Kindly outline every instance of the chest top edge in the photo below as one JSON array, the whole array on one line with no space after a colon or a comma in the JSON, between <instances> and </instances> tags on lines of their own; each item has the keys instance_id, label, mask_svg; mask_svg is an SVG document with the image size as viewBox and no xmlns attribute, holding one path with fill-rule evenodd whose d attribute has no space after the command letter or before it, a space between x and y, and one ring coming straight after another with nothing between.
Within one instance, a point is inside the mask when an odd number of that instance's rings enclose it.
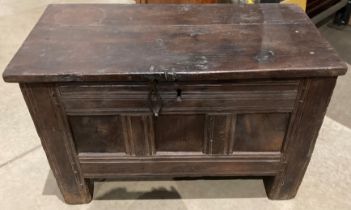
<instances>
[{"instance_id":1,"label":"chest top edge","mask_svg":"<svg viewBox=\"0 0 351 210\"><path fill-rule=\"evenodd\" d=\"M61 4L48 6L43 15L5 70L3 77L6 82L55 82L78 81L141 81L153 79L164 80L175 78L179 80L219 80L269 78L330 77L346 74L347 66L311 22L303 11L294 6L277 4L259 5L160 5Z\"/></svg>"}]
</instances>

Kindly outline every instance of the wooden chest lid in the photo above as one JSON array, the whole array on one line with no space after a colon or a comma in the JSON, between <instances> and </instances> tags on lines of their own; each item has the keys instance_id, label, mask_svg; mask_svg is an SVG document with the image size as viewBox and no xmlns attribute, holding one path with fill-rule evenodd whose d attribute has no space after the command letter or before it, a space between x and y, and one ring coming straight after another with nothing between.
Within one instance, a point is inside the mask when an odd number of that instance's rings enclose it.
<instances>
[{"instance_id":1,"label":"wooden chest lid","mask_svg":"<svg viewBox=\"0 0 351 210\"><path fill-rule=\"evenodd\" d=\"M303 12L297 6L276 4L250 5L233 5L227 4L215 5L128 5L94 4L63 4L48 6L43 15L12 60L3 75L6 82L53 82L76 81L136 81L152 79L167 80L213 80L259 78L334 76L345 74L347 67Z\"/></svg>"}]
</instances>

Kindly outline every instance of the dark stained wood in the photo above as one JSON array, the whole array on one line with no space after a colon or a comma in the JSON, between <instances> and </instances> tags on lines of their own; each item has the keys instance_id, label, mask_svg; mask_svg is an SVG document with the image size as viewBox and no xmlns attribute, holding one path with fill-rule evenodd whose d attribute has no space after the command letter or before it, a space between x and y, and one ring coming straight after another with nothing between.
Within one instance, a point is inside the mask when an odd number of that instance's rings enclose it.
<instances>
[{"instance_id":1,"label":"dark stained wood","mask_svg":"<svg viewBox=\"0 0 351 210\"><path fill-rule=\"evenodd\" d=\"M6 69L3 76L6 81L19 83L56 180L67 203L86 203L92 199L93 178L137 177L230 176L265 176L264 181L268 197L272 199L288 199L295 196L309 162L320 127L338 75L346 73L346 66L307 18L305 14L294 6L286 5L225 6L221 5L77 5L50 5L41 19Z\"/></svg>"},{"instance_id":2,"label":"dark stained wood","mask_svg":"<svg viewBox=\"0 0 351 210\"><path fill-rule=\"evenodd\" d=\"M234 138L236 115L231 113L226 113L217 114L219 113L213 114L212 113L207 115L205 133L206 134L205 139L204 147L203 151L207 154L230 154L232 151L232 149Z\"/></svg>"},{"instance_id":3,"label":"dark stained wood","mask_svg":"<svg viewBox=\"0 0 351 210\"><path fill-rule=\"evenodd\" d=\"M71 133L69 131L67 119L63 113L56 95L56 90L54 85L50 84L23 84L20 85L23 95L37 131L40 137L42 145L47 157L52 171L56 179L57 183L65 201L70 204L87 203L92 199L93 191L93 184L84 178L81 172L80 164L75 153Z\"/></svg>"},{"instance_id":4,"label":"dark stained wood","mask_svg":"<svg viewBox=\"0 0 351 210\"><path fill-rule=\"evenodd\" d=\"M146 156L151 155L155 152L154 149L154 137L155 139L154 130L150 114L149 115L131 116L122 116L123 121L122 125L124 132L124 136L127 146L129 150L128 154L138 156Z\"/></svg>"},{"instance_id":5,"label":"dark stained wood","mask_svg":"<svg viewBox=\"0 0 351 210\"><path fill-rule=\"evenodd\" d=\"M322 78L307 79L303 81L301 89L302 93L300 98L297 103L296 109L293 113L294 116L289 128L285 145L283 152L284 155L282 161L287 163L287 167L278 175L274 177L265 179L264 181L268 197L272 199L291 199L295 196L300 185L310 160L318 134L319 130L321 126L336 82L336 77L320 79Z\"/></svg>"},{"instance_id":6,"label":"dark stained wood","mask_svg":"<svg viewBox=\"0 0 351 210\"><path fill-rule=\"evenodd\" d=\"M324 116L327 110L328 105L335 86L336 80L335 76L330 78L317 78L304 80L301 86L301 96L296 106L296 109L293 113L293 119L290 125L290 128L287 134L287 138L283 152L283 162L288 163L286 168L277 176L265 179L264 181L268 197L272 199L289 199L295 197L311 158L312 153L317 139L319 130L323 122Z\"/></svg>"},{"instance_id":7,"label":"dark stained wood","mask_svg":"<svg viewBox=\"0 0 351 210\"><path fill-rule=\"evenodd\" d=\"M346 66L313 25L301 9L291 5L253 5L229 6L224 4L192 5L89 5L50 5L11 62L4 73L4 79L9 82L78 81L109 81L124 80L135 81L155 79L168 80L171 75L178 80L223 80L247 78L299 77L308 76L337 76L345 73Z\"/></svg>"},{"instance_id":8,"label":"dark stained wood","mask_svg":"<svg viewBox=\"0 0 351 210\"><path fill-rule=\"evenodd\" d=\"M69 120L71 127L77 152L107 152L122 153L126 153L126 146L124 141L123 132L122 121L121 117L117 116L70 116Z\"/></svg>"},{"instance_id":9,"label":"dark stained wood","mask_svg":"<svg viewBox=\"0 0 351 210\"><path fill-rule=\"evenodd\" d=\"M239 162L224 160L219 160L215 161L193 161L195 162L187 161L175 161L177 162L169 161L161 161L157 162L153 161L142 161L132 162L130 161L101 163L81 163L84 176L88 178L114 178L130 176L130 175L137 176L167 176L180 177L203 176L260 176L275 175L282 169L282 165L278 162L263 162L259 161L255 162Z\"/></svg>"},{"instance_id":10,"label":"dark stained wood","mask_svg":"<svg viewBox=\"0 0 351 210\"><path fill-rule=\"evenodd\" d=\"M289 121L289 114L285 113L266 113L262 114L242 114L237 116L236 125L236 130L234 140L234 145L233 152L242 151L275 151L279 152L281 149Z\"/></svg>"},{"instance_id":11,"label":"dark stained wood","mask_svg":"<svg viewBox=\"0 0 351 210\"><path fill-rule=\"evenodd\" d=\"M167 151L176 152L201 152L203 148L204 131L205 121L205 115L163 115L155 119L156 140L155 143L157 152L163 152Z\"/></svg>"},{"instance_id":12,"label":"dark stained wood","mask_svg":"<svg viewBox=\"0 0 351 210\"><path fill-rule=\"evenodd\" d=\"M280 156L275 154L268 154L258 157L247 155L243 157L237 156L216 156L216 159L211 156L204 157L194 156L187 156L183 157L175 156L161 157L163 156L154 157L135 158L131 157L124 159L120 157L110 156L93 156L84 154L80 156L80 162L84 176L90 178L99 178L106 177L111 178L116 177L137 176L152 176L156 177L161 176L169 176L173 177L186 176L231 176L235 175L242 176L257 176L261 175L268 176L276 175L285 167L280 162Z\"/></svg>"},{"instance_id":13,"label":"dark stained wood","mask_svg":"<svg viewBox=\"0 0 351 210\"><path fill-rule=\"evenodd\" d=\"M162 109L162 113L206 113L211 111L220 112L226 112L235 110L237 112L248 112L252 111L259 112L267 112L271 111L288 112L292 110L294 102L296 98L298 85L297 81L284 80L282 81L259 81L228 83L196 83L192 84L186 83L159 83L158 88L163 102ZM96 114L116 114L125 112L134 113L149 113L150 109L147 100L149 88L149 84L132 84L128 83L118 84L117 83L102 85L78 85L69 83L69 85L60 86L60 90L64 106L66 111L69 115ZM177 90L181 90L181 101L177 101Z\"/></svg>"}]
</instances>

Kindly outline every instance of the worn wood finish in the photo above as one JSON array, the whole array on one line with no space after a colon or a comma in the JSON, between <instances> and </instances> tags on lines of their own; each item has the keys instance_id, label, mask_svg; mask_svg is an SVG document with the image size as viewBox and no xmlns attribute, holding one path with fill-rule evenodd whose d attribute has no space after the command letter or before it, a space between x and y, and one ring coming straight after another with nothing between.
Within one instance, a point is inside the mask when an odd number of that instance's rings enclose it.
<instances>
[{"instance_id":1,"label":"worn wood finish","mask_svg":"<svg viewBox=\"0 0 351 210\"><path fill-rule=\"evenodd\" d=\"M123 140L123 134L124 136L123 128L121 125L123 117L119 116L70 116L69 119L73 136L75 140L75 146L78 153L91 152L95 152L97 153L102 152L127 153L126 144Z\"/></svg>"},{"instance_id":2,"label":"worn wood finish","mask_svg":"<svg viewBox=\"0 0 351 210\"><path fill-rule=\"evenodd\" d=\"M257 81L228 83L222 82L218 83L183 83L181 82L161 83L157 85L158 90L163 102L162 109L163 113L204 113L212 111L219 112L226 112L235 110L237 112L265 112L274 111L287 112L291 111L297 94L298 81L284 80L282 81ZM149 105L147 102L149 88L149 84L120 84L116 83L110 84L102 84L78 85L74 83L68 83L59 87L63 104L68 115L99 114L115 114L123 112L136 113L149 113ZM178 94L177 90L181 90L180 95L181 102L177 101Z\"/></svg>"},{"instance_id":3,"label":"worn wood finish","mask_svg":"<svg viewBox=\"0 0 351 210\"><path fill-rule=\"evenodd\" d=\"M137 177L142 176L169 176L173 177L212 176L253 176L275 176L283 169L283 165L281 164L279 159L265 159L261 158L257 160L253 160L248 158L240 160L239 158L217 157L215 160L213 157L207 158L202 157L200 158L193 157L195 158L180 159L167 157L168 158L156 158L148 159L146 158L133 160L132 158L125 160L115 159L111 156L106 159L102 157L95 157L93 159L86 157L80 159L83 175L88 178L117 178L129 176L133 176Z\"/></svg>"},{"instance_id":4,"label":"worn wood finish","mask_svg":"<svg viewBox=\"0 0 351 210\"><path fill-rule=\"evenodd\" d=\"M41 140L42 145L46 154L52 171L56 179L58 185L63 195L65 201L70 204L87 203L92 199L93 189L93 184L84 178L81 172L80 164L75 151L72 139L71 133L69 132L68 123L65 115L56 96L56 90L54 84L48 84L39 83L35 84L21 84L20 87L36 128Z\"/></svg>"},{"instance_id":5,"label":"worn wood finish","mask_svg":"<svg viewBox=\"0 0 351 210\"><path fill-rule=\"evenodd\" d=\"M215 113L207 114L207 118L205 122L205 137L203 147L203 153L208 154L231 154L232 150L234 138L234 134L236 127L236 115L232 113L220 113L222 114Z\"/></svg>"},{"instance_id":6,"label":"worn wood finish","mask_svg":"<svg viewBox=\"0 0 351 210\"><path fill-rule=\"evenodd\" d=\"M310 22L304 13L294 6L286 5L236 6L204 5L50 5L47 10L8 66L3 76L6 81L19 83L51 167L66 203L85 203L91 201L93 189L92 180L96 178L117 178L205 176L263 176L268 197L272 199L288 199L295 196L309 162L320 127L338 75L346 73L346 66Z\"/></svg>"},{"instance_id":7,"label":"worn wood finish","mask_svg":"<svg viewBox=\"0 0 351 210\"><path fill-rule=\"evenodd\" d=\"M3 77L10 82L65 81L114 81L118 80L145 81L154 78L161 80L172 78L183 80L222 80L256 78L270 78L314 76L334 76L345 73L346 66L320 34L301 9L295 6L275 4L229 6L224 4L192 5L78 5L50 5L8 67Z\"/></svg>"},{"instance_id":8,"label":"worn wood finish","mask_svg":"<svg viewBox=\"0 0 351 210\"><path fill-rule=\"evenodd\" d=\"M274 151L279 152L283 143L289 120L289 113L280 113L260 114L254 113L256 114L242 114L237 116L237 123L235 135L234 140L234 146L233 151Z\"/></svg>"},{"instance_id":9,"label":"worn wood finish","mask_svg":"<svg viewBox=\"0 0 351 210\"><path fill-rule=\"evenodd\" d=\"M319 131L321 126L336 82L336 77L330 78L319 78L302 80L301 89L301 98L297 102L297 103L286 139L285 147L282 151L284 155L282 161L288 163L286 168L278 175L274 177L266 178L264 181L268 197L272 199L289 199L295 197L299 186L301 183L305 172L309 163Z\"/></svg>"},{"instance_id":10,"label":"worn wood finish","mask_svg":"<svg viewBox=\"0 0 351 210\"><path fill-rule=\"evenodd\" d=\"M156 152L165 152L169 151L178 152L201 152L203 147L205 120L205 115L181 115L163 115L155 119L154 118L155 123L156 141Z\"/></svg>"}]
</instances>

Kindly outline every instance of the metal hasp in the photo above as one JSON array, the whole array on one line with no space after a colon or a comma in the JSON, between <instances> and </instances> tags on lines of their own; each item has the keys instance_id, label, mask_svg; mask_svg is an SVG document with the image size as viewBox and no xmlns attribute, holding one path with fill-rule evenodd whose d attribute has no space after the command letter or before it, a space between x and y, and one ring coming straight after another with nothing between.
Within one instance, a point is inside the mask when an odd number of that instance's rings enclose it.
<instances>
[{"instance_id":1,"label":"metal hasp","mask_svg":"<svg viewBox=\"0 0 351 210\"><path fill-rule=\"evenodd\" d=\"M150 89L148 97L148 100L150 109L155 117L158 117L159 115L159 113L162 107L162 100L157 88L157 84L158 82L155 78L150 84Z\"/></svg>"}]
</instances>

